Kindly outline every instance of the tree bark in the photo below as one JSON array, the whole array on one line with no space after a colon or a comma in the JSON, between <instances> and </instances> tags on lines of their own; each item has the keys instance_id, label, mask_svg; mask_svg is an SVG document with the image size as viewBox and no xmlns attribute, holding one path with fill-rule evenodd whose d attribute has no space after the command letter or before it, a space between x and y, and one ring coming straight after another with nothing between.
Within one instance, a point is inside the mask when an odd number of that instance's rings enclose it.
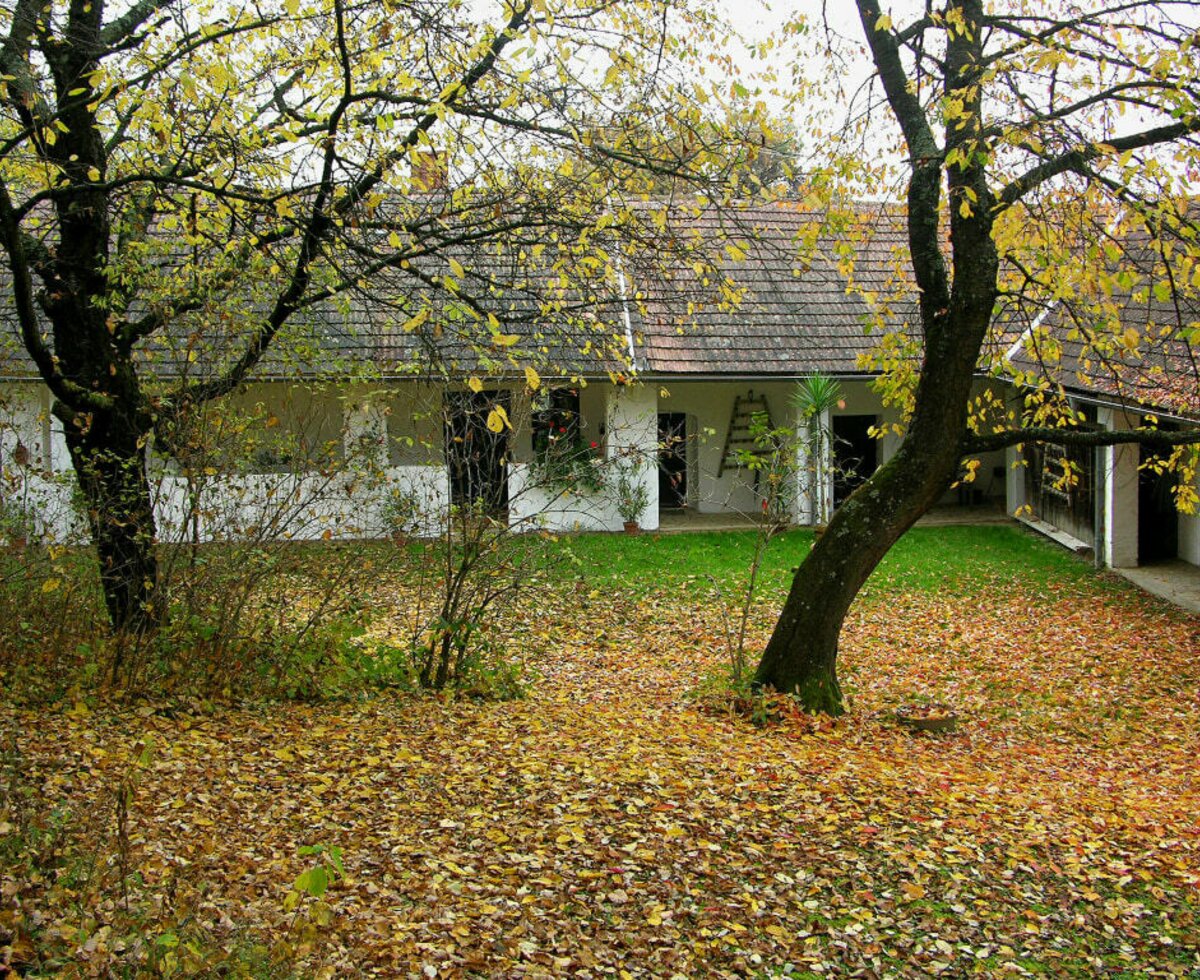
<instances>
[{"instance_id":1,"label":"tree bark","mask_svg":"<svg viewBox=\"0 0 1200 980\"><path fill-rule=\"evenodd\" d=\"M960 459L953 433L965 430L965 395L956 406L952 397L939 398L936 412L927 408L920 429L934 432L934 439L922 438L914 427L898 452L867 481L834 513L830 526L797 571L779 619L756 672L755 683L795 695L807 711L839 715L845 710L837 669L838 641L843 622L857 593L894 543L948 490L956 476Z\"/></svg>"},{"instance_id":2,"label":"tree bark","mask_svg":"<svg viewBox=\"0 0 1200 980\"><path fill-rule=\"evenodd\" d=\"M839 633L854 597L893 544L949 489L958 474L976 360L989 322L994 301L998 256L985 220L979 228L955 229L974 242L974 249L956 256L956 283L946 309L922 309L926 346L916 392L914 413L900 449L835 512L827 530L795 574L790 592L756 673L755 683L796 695L807 710L837 715L845 711L836 669ZM921 194L939 194L937 185L923 187L915 180L910 192L910 208L918 205Z\"/></svg>"},{"instance_id":3,"label":"tree bark","mask_svg":"<svg viewBox=\"0 0 1200 980\"><path fill-rule=\"evenodd\" d=\"M157 585L156 526L144 450L145 434L134 421L105 413L82 426L77 415L66 426L66 439L74 468L86 502L89 527L97 551L102 589L110 621L116 632L139 635L158 627L163 611Z\"/></svg>"},{"instance_id":4,"label":"tree bark","mask_svg":"<svg viewBox=\"0 0 1200 980\"><path fill-rule=\"evenodd\" d=\"M877 0L858 0L860 18L890 105L902 129L910 154L911 175L907 195L908 248L918 294L924 350L911 419L900 450L836 511L826 533L797 571L779 620L756 673L756 683L795 694L807 710L837 715L845 711L836 668L839 633L854 597L889 549L950 487L958 471L975 368L996 300L999 259L992 233L995 201L986 181L986 156L975 152L981 132L979 73L982 65L982 0L958 0L951 5L971 30L954 31L949 35L944 69L947 95L963 107L965 124L947 128L945 149L941 148L905 73L897 41L885 23ZM943 180L949 207L949 255L943 253Z\"/></svg>"}]
</instances>

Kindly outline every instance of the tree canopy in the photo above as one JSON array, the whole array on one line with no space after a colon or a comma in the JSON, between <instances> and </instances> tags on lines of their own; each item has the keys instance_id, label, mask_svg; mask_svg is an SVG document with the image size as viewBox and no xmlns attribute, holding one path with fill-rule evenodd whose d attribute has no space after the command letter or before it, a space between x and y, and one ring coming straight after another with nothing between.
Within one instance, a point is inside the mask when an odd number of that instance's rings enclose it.
<instances>
[{"instance_id":1,"label":"tree canopy","mask_svg":"<svg viewBox=\"0 0 1200 980\"><path fill-rule=\"evenodd\" d=\"M154 522L142 450L152 436L170 450L175 428L192 407L235 390L308 317L353 321L356 297L373 291L375 301L362 329L421 337L433 351L449 323L484 364L538 358L537 350L517 351L513 321L559 321L593 331L597 350L620 360L611 325L582 315L596 292L588 283L616 281L628 208L667 178L718 186L737 155L722 155L705 120L724 99L696 61L697 50L718 50L721 32L712 17L675 2L520 0L492 4L283 0L280 4L134 2L128 5L14 0L0 51L0 232L23 349L51 391L86 498L114 625L139 627L154 617Z\"/></svg>"}]
</instances>

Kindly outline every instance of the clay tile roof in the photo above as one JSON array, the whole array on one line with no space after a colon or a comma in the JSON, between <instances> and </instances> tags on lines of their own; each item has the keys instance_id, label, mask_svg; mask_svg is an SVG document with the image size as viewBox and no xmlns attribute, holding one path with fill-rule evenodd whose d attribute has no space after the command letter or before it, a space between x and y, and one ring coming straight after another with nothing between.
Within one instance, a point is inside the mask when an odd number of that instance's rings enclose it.
<instances>
[{"instance_id":1,"label":"clay tile roof","mask_svg":"<svg viewBox=\"0 0 1200 980\"><path fill-rule=\"evenodd\" d=\"M1045 370L1059 378L1066 390L1093 398L1143 406L1147 411L1200 419L1200 293L1177 274L1168 279L1162 259L1143 231L1128 236L1122 241L1121 268L1130 273L1102 307L1059 302L1046 308L1035 321L1041 329L1041 335L1026 333L1013 346L1012 365L1021 370ZM1043 357L1044 337L1052 343L1052 354Z\"/></svg>"},{"instance_id":2,"label":"clay tile roof","mask_svg":"<svg viewBox=\"0 0 1200 980\"><path fill-rule=\"evenodd\" d=\"M883 206L858 207L854 216L836 220L836 229L821 227L824 216L789 202L726 213L705 212L691 222L702 238L716 242L717 276L684 265L668 270L661 280L641 285L644 293L637 324L647 371L668 375L689 373L800 376L818 371L836 374L862 373L859 358L875 345L880 329L907 329L917 313L906 271L903 215L895 208ZM713 278L727 278L724 295L715 288Z\"/></svg>"}]
</instances>

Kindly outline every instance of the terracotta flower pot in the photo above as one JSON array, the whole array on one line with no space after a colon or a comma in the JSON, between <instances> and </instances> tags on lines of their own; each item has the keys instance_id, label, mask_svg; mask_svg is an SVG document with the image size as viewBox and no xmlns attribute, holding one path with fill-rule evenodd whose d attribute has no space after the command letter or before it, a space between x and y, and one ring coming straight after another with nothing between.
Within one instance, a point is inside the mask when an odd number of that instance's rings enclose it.
<instances>
[{"instance_id":1,"label":"terracotta flower pot","mask_svg":"<svg viewBox=\"0 0 1200 980\"><path fill-rule=\"evenodd\" d=\"M638 521L625 521L623 525L626 534L636 534L640 533L640 527Z\"/></svg>"}]
</instances>

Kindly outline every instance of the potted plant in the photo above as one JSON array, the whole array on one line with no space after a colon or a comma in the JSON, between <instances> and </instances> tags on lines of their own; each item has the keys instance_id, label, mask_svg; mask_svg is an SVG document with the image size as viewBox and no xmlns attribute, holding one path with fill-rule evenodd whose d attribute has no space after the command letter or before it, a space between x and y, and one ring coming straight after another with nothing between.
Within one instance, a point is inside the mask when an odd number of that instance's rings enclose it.
<instances>
[{"instance_id":1,"label":"potted plant","mask_svg":"<svg viewBox=\"0 0 1200 980\"><path fill-rule=\"evenodd\" d=\"M31 517L22 506L12 502L0 502L0 537L5 543L10 551L21 552L25 550L28 544L32 525Z\"/></svg>"},{"instance_id":2,"label":"potted plant","mask_svg":"<svg viewBox=\"0 0 1200 980\"><path fill-rule=\"evenodd\" d=\"M639 459L632 458L622 462L617 469L616 498L617 511L623 522L626 533L637 533L640 528L640 521L649 503L649 489L641 478L642 465Z\"/></svg>"},{"instance_id":3,"label":"potted plant","mask_svg":"<svg viewBox=\"0 0 1200 980\"><path fill-rule=\"evenodd\" d=\"M409 536L419 530L421 523L421 514L420 503L415 493L408 489L399 487L392 487L383 503L381 515L384 531L398 547L405 544Z\"/></svg>"}]
</instances>

